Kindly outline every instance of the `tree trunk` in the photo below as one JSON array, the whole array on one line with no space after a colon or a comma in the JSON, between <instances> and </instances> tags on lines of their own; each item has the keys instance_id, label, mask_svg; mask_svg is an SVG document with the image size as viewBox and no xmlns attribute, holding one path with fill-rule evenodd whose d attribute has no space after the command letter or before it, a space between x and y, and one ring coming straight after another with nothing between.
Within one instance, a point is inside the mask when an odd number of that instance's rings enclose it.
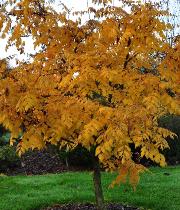
<instances>
[{"instance_id":1,"label":"tree trunk","mask_svg":"<svg viewBox=\"0 0 180 210\"><path fill-rule=\"evenodd\" d=\"M65 157L65 163L68 170L69 168L69 166L68 157Z\"/></svg>"},{"instance_id":2,"label":"tree trunk","mask_svg":"<svg viewBox=\"0 0 180 210\"><path fill-rule=\"evenodd\" d=\"M97 158L95 156L94 159L93 163L94 169L93 177L94 187L96 200L97 210L106 210L104 202L104 198L103 193L101 182L101 175L99 163Z\"/></svg>"}]
</instances>

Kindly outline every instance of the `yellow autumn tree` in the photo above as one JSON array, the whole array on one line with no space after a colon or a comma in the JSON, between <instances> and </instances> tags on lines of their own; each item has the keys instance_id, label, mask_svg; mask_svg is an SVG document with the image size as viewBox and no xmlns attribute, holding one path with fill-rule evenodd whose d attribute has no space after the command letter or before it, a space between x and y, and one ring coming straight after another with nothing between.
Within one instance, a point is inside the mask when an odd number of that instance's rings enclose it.
<instances>
[{"instance_id":1,"label":"yellow autumn tree","mask_svg":"<svg viewBox=\"0 0 180 210\"><path fill-rule=\"evenodd\" d=\"M143 4L135 2L122 0L122 7L112 6L108 0L93 0L94 8L90 7L87 12L95 17L82 24L82 17L84 11L75 13L78 17L76 21L69 19L67 14L68 10L65 6L63 11L56 11L43 0L6 1L6 4L0 8L0 25L2 36L6 37L13 24L13 29L8 41L7 46L15 45L20 52L24 52L24 43L21 37L32 36L35 47L41 47L41 50L34 55L32 63L19 63L18 67L14 68L7 73L5 63L0 62L0 122L11 131L11 144L17 143L17 151L20 155L29 149L40 149L45 148L47 144L57 145L61 148L73 149L79 145L89 150L94 160L94 182L96 199L98 210L105 209L100 176L100 165L109 171L119 171L118 176L112 185L127 181L127 177L134 188L139 181L139 173L145 170L145 167L134 162L131 149L133 144L140 152L140 156L154 161L162 166L166 165L165 158L160 152L164 149L169 147L165 138L169 136L173 138L174 134L158 125L158 119L168 113L179 115L179 90L180 44L178 40L171 47L166 40L164 31L171 27L158 19L167 13L159 10L156 6L149 3Z\"/></svg>"}]
</instances>

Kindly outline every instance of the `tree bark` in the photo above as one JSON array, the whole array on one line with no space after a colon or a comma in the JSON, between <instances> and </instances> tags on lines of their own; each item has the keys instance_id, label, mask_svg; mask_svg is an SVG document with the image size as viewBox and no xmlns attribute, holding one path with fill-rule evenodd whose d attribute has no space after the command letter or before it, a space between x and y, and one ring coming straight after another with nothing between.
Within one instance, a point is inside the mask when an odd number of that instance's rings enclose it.
<instances>
[{"instance_id":1,"label":"tree bark","mask_svg":"<svg viewBox=\"0 0 180 210\"><path fill-rule=\"evenodd\" d=\"M99 163L98 159L95 157L94 156L93 165L94 169L93 178L94 185L95 195L96 200L97 210L106 210L105 204L104 203L104 199L102 187L101 180L101 175Z\"/></svg>"}]
</instances>

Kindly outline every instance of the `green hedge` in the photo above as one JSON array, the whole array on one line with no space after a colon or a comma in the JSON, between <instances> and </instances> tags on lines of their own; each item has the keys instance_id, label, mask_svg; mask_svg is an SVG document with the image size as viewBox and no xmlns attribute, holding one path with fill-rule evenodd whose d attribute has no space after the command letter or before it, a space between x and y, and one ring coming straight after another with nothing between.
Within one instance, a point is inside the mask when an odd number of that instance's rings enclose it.
<instances>
[{"instance_id":1,"label":"green hedge","mask_svg":"<svg viewBox=\"0 0 180 210\"><path fill-rule=\"evenodd\" d=\"M80 146L78 146L78 147L71 151L61 150L59 152L60 159L68 166L66 167L73 166L78 167L82 167L88 169L92 168L92 158L88 150Z\"/></svg>"},{"instance_id":2,"label":"green hedge","mask_svg":"<svg viewBox=\"0 0 180 210\"><path fill-rule=\"evenodd\" d=\"M169 165L171 165L180 164L180 116L169 115L162 117L159 122L160 126L161 126L170 130L175 133L178 136L173 139L167 138L168 143L170 147L170 149L167 149L163 152Z\"/></svg>"},{"instance_id":3,"label":"green hedge","mask_svg":"<svg viewBox=\"0 0 180 210\"><path fill-rule=\"evenodd\" d=\"M1 172L5 172L11 168L15 167L19 165L20 165L20 158L17 156L15 148L9 145L5 145L0 147L0 170Z\"/></svg>"}]
</instances>

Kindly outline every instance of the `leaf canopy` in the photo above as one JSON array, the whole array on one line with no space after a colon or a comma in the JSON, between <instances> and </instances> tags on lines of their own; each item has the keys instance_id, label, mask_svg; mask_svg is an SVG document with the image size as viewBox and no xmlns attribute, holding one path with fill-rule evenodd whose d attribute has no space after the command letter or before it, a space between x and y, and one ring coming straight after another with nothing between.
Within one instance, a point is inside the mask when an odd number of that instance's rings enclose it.
<instances>
[{"instance_id":1,"label":"leaf canopy","mask_svg":"<svg viewBox=\"0 0 180 210\"><path fill-rule=\"evenodd\" d=\"M165 40L164 32L169 26L159 20L159 16L164 14L164 11L160 11L154 6L148 3L144 4L122 1L130 6L132 11L128 12L123 8L108 5L108 0L100 1L94 0L93 3L104 3L101 9L92 8L88 10L96 16L82 25L80 20L74 21L68 19L66 13L57 11L46 5L44 1L36 0L23 0L15 2L7 1L12 6L10 13L4 6L0 11L0 26L2 34L6 36L11 28L12 22L11 16L16 19L14 28L6 47L15 44L18 50L23 53L24 47L23 37L29 35L33 37L35 47L40 46L41 50L35 55L32 63L21 63L10 71L6 71L6 65L4 61L0 61L0 122L11 131L11 144L18 142L17 150L20 155L27 150L36 148L42 149L49 143L70 149L80 145L86 148L96 155L103 166L110 171L119 170L120 174L114 183L124 182L129 174L131 184L135 186L139 179L138 174L144 170L144 166L134 163L131 144L140 151L140 156L148 158L165 167L165 158L160 152L164 149L169 147L165 138L169 136L173 138L174 134L168 130L158 126L158 119L168 113L179 115L179 90L180 44L178 39L172 47ZM23 137L18 139L20 133Z\"/></svg>"}]
</instances>

